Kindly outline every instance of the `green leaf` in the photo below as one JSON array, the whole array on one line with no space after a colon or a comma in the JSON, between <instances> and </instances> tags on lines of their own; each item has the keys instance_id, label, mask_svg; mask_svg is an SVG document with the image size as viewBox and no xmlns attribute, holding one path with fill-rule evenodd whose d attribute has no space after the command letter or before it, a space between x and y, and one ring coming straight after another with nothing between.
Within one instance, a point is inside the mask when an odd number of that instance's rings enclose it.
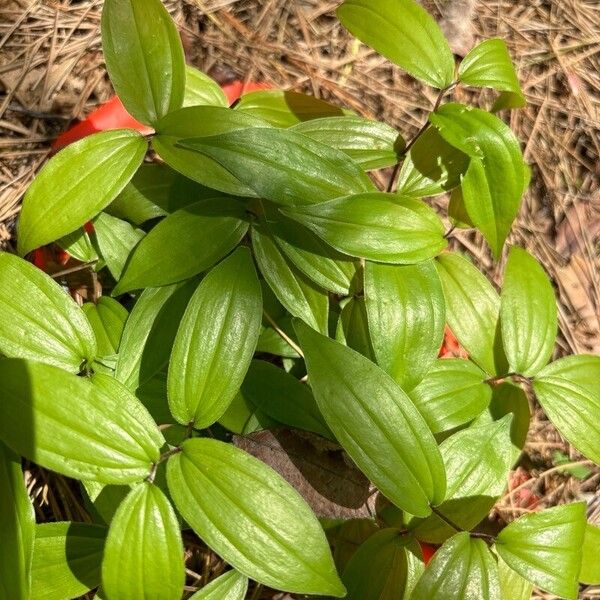
<instances>
[{"instance_id":1,"label":"green leaf","mask_svg":"<svg viewBox=\"0 0 600 600\"><path fill-rule=\"evenodd\" d=\"M192 137L213 136L241 130L251 127L268 127L267 123L253 116L222 107L210 106L196 106L181 109L166 116L156 124L157 135L152 139L152 146L164 161L172 168L189 178L203 185L225 193L244 196L253 196L255 193L216 161L205 155L179 146L178 142L182 139Z\"/></svg>"},{"instance_id":2,"label":"green leaf","mask_svg":"<svg viewBox=\"0 0 600 600\"><path fill-rule=\"evenodd\" d=\"M522 94L514 67L506 44L502 39L493 38L485 40L473 48L462 61L459 68L459 80L464 84L476 87L487 87L502 91L511 92L522 97Z\"/></svg>"},{"instance_id":3,"label":"green leaf","mask_svg":"<svg viewBox=\"0 0 600 600\"><path fill-rule=\"evenodd\" d=\"M215 197L197 202L171 214L150 231L136 247L113 294L117 295L136 289L166 285L184 280L207 270L236 247L246 233L248 226L246 220L244 204L230 197Z\"/></svg>"},{"instance_id":4,"label":"green leaf","mask_svg":"<svg viewBox=\"0 0 600 600\"><path fill-rule=\"evenodd\" d=\"M514 571L500 558L497 559L500 588L500 600L530 600L533 588L533 584L527 581Z\"/></svg>"},{"instance_id":5,"label":"green leaf","mask_svg":"<svg viewBox=\"0 0 600 600\"><path fill-rule=\"evenodd\" d=\"M430 120L447 142L470 156L471 160L467 171L462 180L462 191L464 204L469 218L482 233L491 248L495 258L499 257L504 243L519 209L525 180L525 168L519 142L509 127L502 121L493 115L485 111L455 103L447 103L430 115Z\"/></svg>"},{"instance_id":6,"label":"green leaf","mask_svg":"<svg viewBox=\"0 0 600 600\"><path fill-rule=\"evenodd\" d=\"M169 407L178 422L184 425L193 422L196 429L204 429L220 418L241 386L256 347L262 318L262 300L260 287L249 250L245 248L240 248L210 271L197 288L189 303L178 330L170 360L168 380Z\"/></svg>"},{"instance_id":7,"label":"green leaf","mask_svg":"<svg viewBox=\"0 0 600 600\"><path fill-rule=\"evenodd\" d=\"M187 138L180 141L178 146L205 155L216 161L240 181L250 187L257 196L288 206L317 203L351 193L373 191L374 185L361 168L342 152L329 147L292 130L260 127L254 127L214 136L198 138L188 134Z\"/></svg>"},{"instance_id":8,"label":"green leaf","mask_svg":"<svg viewBox=\"0 0 600 600\"><path fill-rule=\"evenodd\" d=\"M183 103L183 107L206 105L225 107L229 106L228 99L219 84L210 77L201 71L189 65L185 65L185 72L186 79L185 88L185 93Z\"/></svg>"},{"instance_id":9,"label":"green leaf","mask_svg":"<svg viewBox=\"0 0 600 600\"><path fill-rule=\"evenodd\" d=\"M72 372L78 372L84 364L93 361L97 351L94 333L86 316L80 308L53 279L27 261L2 251L0 255L0 351L4 356L30 359L53 365Z\"/></svg>"},{"instance_id":10,"label":"green leaf","mask_svg":"<svg viewBox=\"0 0 600 600\"><path fill-rule=\"evenodd\" d=\"M600 527L587 523L585 530L582 554L583 556L581 570L579 577L579 581L586 584L595 585L600 584L600 561L598 561L598 548L600 548Z\"/></svg>"},{"instance_id":11,"label":"green leaf","mask_svg":"<svg viewBox=\"0 0 600 600\"><path fill-rule=\"evenodd\" d=\"M219 421L220 424L231 432L240 435L247 435L253 432L280 426L280 424L271 419L243 394L238 393L224 414Z\"/></svg>"},{"instance_id":12,"label":"green leaf","mask_svg":"<svg viewBox=\"0 0 600 600\"><path fill-rule=\"evenodd\" d=\"M437 255L447 244L444 235L443 225L433 210L418 200L379 192L372 192L342 197L315 205L281 209L284 214L304 225L340 252L353 256L381 262L408 264L424 261Z\"/></svg>"},{"instance_id":13,"label":"green leaf","mask_svg":"<svg viewBox=\"0 0 600 600\"><path fill-rule=\"evenodd\" d=\"M449 326L461 345L466 349L471 359L490 375L495 375L502 366L498 364L500 360L495 354L495 344L499 328L500 298L490 282L471 262L455 253L444 253L437 257L436 264L443 288L446 305L446 317Z\"/></svg>"},{"instance_id":14,"label":"green leaf","mask_svg":"<svg viewBox=\"0 0 600 600\"><path fill-rule=\"evenodd\" d=\"M31 598L38 600L63 600L82 596L100 584L100 570L106 535L106 528L102 526L75 522L56 522L36 525L32 570L32 583Z\"/></svg>"},{"instance_id":15,"label":"green leaf","mask_svg":"<svg viewBox=\"0 0 600 600\"><path fill-rule=\"evenodd\" d=\"M102 524L109 524L119 506L131 489L129 485L107 485L94 481L81 481L82 487L86 496L85 500L89 500L91 507L90 511L95 522ZM100 567L101 559L98 563L98 567Z\"/></svg>"},{"instance_id":16,"label":"green leaf","mask_svg":"<svg viewBox=\"0 0 600 600\"><path fill-rule=\"evenodd\" d=\"M31 568L34 540L35 514L25 486L24 477L21 467L21 458L15 454L0 441L0 526L2 533L2 543L0 547L0 597L7 600L29 600L31 584Z\"/></svg>"},{"instance_id":17,"label":"green leaf","mask_svg":"<svg viewBox=\"0 0 600 600\"><path fill-rule=\"evenodd\" d=\"M396 164L405 146L402 136L395 130L386 124L356 116L334 116L309 120L294 126L293 130L321 143L344 152L366 171L382 168Z\"/></svg>"},{"instance_id":18,"label":"green leaf","mask_svg":"<svg viewBox=\"0 0 600 600\"><path fill-rule=\"evenodd\" d=\"M120 278L128 259L133 250L145 235L143 231L135 228L126 221L120 219L104 213L100 213L94 220L94 226L98 248L100 254L105 262L108 269L117 282Z\"/></svg>"},{"instance_id":19,"label":"green leaf","mask_svg":"<svg viewBox=\"0 0 600 600\"><path fill-rule=\"evenodd\" d=\"M459 187L452 190L448 207L448 216L455 228L471 229L475 227L467 213L464 203L462 189Z\"/></svg>"},{"instance_id":20,"label":"green leaf","mask_svg":"<svg viewBox=\"0 0 600 600\"><path fill-rule=\"evenodd\" d=\"M192 280L182 285L178 284L159 288L147 288L140 296L130 314L123 332L115 374L116 379L123 383L128 389L134 391L160 371L168 362L178 327L187 305L198 284L197 280Z\"/></svg>"},{"instance_id":21,"label":"green leaf","mask_svg":"<svg viewBox=\"0 0 600 600\"><path fill-rule=\"evenodd\" d=\"M324 533L312 511L296 491L276 473L257 459L234 447L216 440L197 438L183 442L182 452L169 459L167 473L169 489L180 513L207 545L241 573L261 583L280 590L296 593L320 594L338 597L344 596L345 590L338 578Z\"/></svg>"},{"instance_id":22,"label":"green leaf","mask_svg":"<svg viewBox=\"0 0 600 600\"><path fill-rule=\"evenodd\" d=\"M444 297L439 277L432 260L415 265L386 265L367 262L365 266L365 298L370 330L377 363L407 392L422 380L436 360L444 336L445 318Z\"/></svg>"},{"instance_id":23,"label":"green leaf","mask_svg":"<svg viewBox=\"0 0 600 600\"><path fill-rule=\"evenodd\" d=\"M144 482L134 487L120 505L111 522L108 532L102 565L102 582L104 593L109 600L142 600L151 596L163 600L180 600L185 580L184 552L179 525L175 512L168 499L159 488L151 483Z\"/></svg>"},{"instance_id":24,"label":"green leaf","mask_svg":"<svg viewBox=\"0 0 600 600\"><path fill-rule=\"evenodd\" d=\"M252 228L252 247L257 264L263 276L279 301L294 316L300 318L314 328L323 332L327 331L329 299L326 293L319 289L299 271L289 263L280 251L265 226L255 224Z\"/></svg>"},{"instance_id":25,"label":"green leaf","mask_svg":"<svg viewBox=\"0 0 600 600\"><path fill-rule=\"evenodd\" d=\"M491 111L493 113L506 109L519 108L526 106L526 101L522 93L506 92L502 92L493 104Z\"/></svg>"},{"instance_id":26,"label":"green leaf","mask_svg":"<svg viewBox=\"0 0 600 600\"><path fill-rule=\"evenodd\" d=\"M94 362L92 368L100 370L107 370L97 362L102 359L106 360L116 356L118 352L123 329L128 316L128 312L123 306L113 299L107 296L101 296L96 304L89 302L83 304L82 308L86 315L90 323L95 335L98 349L98 360Z\"/></svg>"},{"instance_id":27,"label":"green leaf","mask_svg":"<svg viewBox=\"0 0 600 600\"><path fill-rule=\"evenodd\" d=\"M289 426L313 432L326 438L331 438L332 434L326 426L309 387L273 364L260 360L253 360L241 388L241 393L245 400L249 401L274 420Z\"/></svg>"},{"instance_id":28,"label":"green leaf","mask_svg":"<svg viewBox=\"0 0 600 600\"><path fill-rule=\"evenodd\" d=\"M492 388L485 383L487 376L482 370L470 361L449 358L437 360L432 366L421 382L413 389L408 392L410 397L434 434L445 432L467 423L483 412L489 404L492 396Z\"/></svg>"},{"instance_id":29,"label":"green leaf","mask_svg":"<svg viewBox=\"0 0 600 600\"><path fill-rule=\"evenodd\" d=\"M400 535L397 529L383 529L372 535L357 550L344 570L343 579L348 591L346 600L408 600L415 585L423 571L423 565L420 548L413 538L407 535Z\"/></svg>"},{"instance_id":30,"label":"green leaf","mask_svg":"<svg viewBox=\"0 0 600 600\"><path fill-rule=\"evenodd\" d=\"M189 600L244 600L248 587L248 578L235 570L231 570L215 579L191 596Z\"/></svg>"},{"instance_id":31,"label":"green leaf","mask_svg":"<svg viewBox=\"0 0 600 600\"><path fill-rule=\"evenodd\" d=\"M431 511L429 503L440 503L445 494L445 476L442 459L432 434L416 408L402 390L385 372L361 355L347 347L317 333L298 321L295 326L304 353L310 382L319 408L327 424L339 442L358 466L392 503L414 515L427 516Z\"/></svg>"},{"instance_id":32,"label":"green leaf","mask_svg":"<svg viewBox=\"0 0 600 600\"><path fill-rule=\"evenodd\" d=\"M586 457L600 465L600 385L600 356L586 355L566 357L552 363L539 372L533 382L533 388L537 398L547 416L566 439Z\"/></svg>"},{"instance_id":33,"label":"green leaf","mask_svg":"<svg viewBox=\"0 0 600 600\"><path fill-rule=\"evenodd\" d=\"M546 365L551 357L555 345L557 329L557 307L553 289L548 277L539 263L523 249L516 247L511 247L509 254L504 277L504 283L501 295L501 305L500 314L503 346L509 362L510 371L527 376L533 376Z\"/></svg>"},{"instance_id":34,"label":"green leaf","mask_svg":"<svg viewBox=\"0 0 600 600\"><path fill-rule=\"evenodd\" d=\"M325 117L340 117L347 113L352 114L352 112L338 107L312 96L288 90L261 90L244 94L236 105L235 109L262 119L275 127L290 127L302 122Z\"/></svg>"},{"instance_id":35,"label":"green leaf","mask_svg":"<svg viewBox=\"0 0 600 600\"><path fill-rule=\"evenodd\" d=\"M160 448L165 441L149 414L134 396L115 380L105 375L96 374L93 382L66 372L53 366L16 359L0 360L0 389L4 401L0 405L0 438L16 452L40 465L70 477L99 481L105 483L128 483L140 480L148 475L151 465L158 460Z\"/></svg>"},{"instance_id":36,"label":"green leaf","mask_svg":"<svg viewBox=\"0 0 600 600\"><path fill-rule=\"evenodd\" d=\"M335 336L336 340L353 349L373 361L374 354L371 337L369 330L367 311L364 297L352 297L344 301L340 315L337 323Z\"/></svg>"},{"instance_id":37,"label":"green leaf","mask_svg":"<svg viewBox=\"0 0 600 600\"><path fill-rule=\"evenodd\" d=\"M461 532L452 537L436 552L417 585L410 600L447 600L451 598L458 600L500 600L500 588L497 565L494 557L484 541L480 539L472 539L467 532Z\"/></svg>"},{"instance_id":38,"label":"green leaf","mask_svg":"<svg viewBox=\"0 0 600 600\"><path fill-rule=\"evenodd\" d=\"M375 3L369 0L346 0L335 12L340 21L353 35L396 64L413 76L431 86L441 89L450 85L454 78L454 59L449 46L441 30L431 15L413 0L379 0Z\"/></svg>"},{"instance_id":39,"label":"green leaf","mask_svg":"<svg viewBox=\"0 0 600 600\"><path fill-rule=\"evenodd\" d=\"M123 129L97 133L71 144L50 159L27 190L20 215L17 236L18 253L22 257L35 248L47 244L75 231L110 204L126 185L142 162L147 149L147 143L139 133L132 130Z\"/></svg>"},{"instance_id":40,"label":"green leaf","mask_svg":"<svg viewBox=\"0 0 600 600\"><path fill-rule=\"evenodd\" d=\"M450 144L443 138L435 127L428 127L412 146L403 163L399 175L397 185L397 193L403 196L418 197L432 196L442 194L460 185L462 176L466 173L470 160L468 155L462 152Z\"/></svg>"},{"instance_id":41,"label":"green leaf","mask_svg":"<svg viewBox=\"0 0 600 600\"><path fill-rule=\"evenodd\" d=\"M514 521L501 531L497 538L496 547L497 552L507 565L526 579L547 592L572 600L578 598L578 580L582 559L582 549L586 524L584 503L575 503L559 506L535 513L529 513Z\"/></svg>"},{"instance_id":42,"label":"green leaf","mask_svg":"<svg viewBox=\"0 0 600 600\"><path fill-rule=\"evenodd\" d=\"M103 50L107 69L114 88L129 113L143 123L152 125L163 116L182 107L186 78L184 53L178 31L168 12L160 0L106 0L103 6L101 28Z\"/></svg>"},{"instance_id":43,"label":"green leaf","mask_svg":"<svg viewBox=\"0 0 600 600\"><path fill-rule=\"evenodd\" d=\"M98 255L89 235L84 228L80 228L61 238L56 242L63 250L76 259L82 262L92 262L98 260Z\"/></svg>"}]
</instances>

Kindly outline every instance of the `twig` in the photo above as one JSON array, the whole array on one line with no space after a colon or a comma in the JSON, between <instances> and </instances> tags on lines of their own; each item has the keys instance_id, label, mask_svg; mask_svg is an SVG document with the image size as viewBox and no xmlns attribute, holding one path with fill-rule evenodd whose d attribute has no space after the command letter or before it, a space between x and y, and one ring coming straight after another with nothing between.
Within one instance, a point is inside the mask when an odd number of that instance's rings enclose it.
<instances>
[{"instance_id":1,"label":"twig","mask_svg":"<svg viewBox=\"0 0 600 600\"><path fill-rule=\"evenodd\" d=\"M302 357L304 356L302 349L283 331L269 314L265 311L263 311L264 316L271 326L276 332L285 341Z\"/></svg>"}]
</instances>

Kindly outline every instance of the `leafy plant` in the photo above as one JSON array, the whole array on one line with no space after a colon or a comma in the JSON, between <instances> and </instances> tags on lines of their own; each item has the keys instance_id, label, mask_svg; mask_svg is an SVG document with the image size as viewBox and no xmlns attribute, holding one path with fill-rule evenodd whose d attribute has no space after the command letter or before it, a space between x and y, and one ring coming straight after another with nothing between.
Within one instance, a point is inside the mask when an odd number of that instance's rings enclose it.
<instances>
[{"instance_id":1,"label":"leafy plant","mask_svg":"<svg viewBox=\"0 0 600 600\"><path fill-rule=\"evenodd\" d=\"M203 585L192 598L242 600L250 580L286 592L355 599L526 599L534 585L565 598L577 598L578 582L600 583L595 554L599 529L586 522L584 504L576 503L525 515L493 535L477 529L503 491L523 445L530 417L528 400L536 398L559 431L585 456L600 464L600 356L570 356L551 363L558 325L553 287L538 261L517 246L509 249L500 293L466 257L446 250L452 227L474 227L481 232L496 260L501 256L529 177L517 138L496 114L445 100L458 85L488 87L502 92L492 111L524 102L505 44L500 39L482 41L458 66L436 22L414 0L346 0L338 9L339 20L357 37L439 93L432 111L419 133L407 143L393 128L299 93L259 90L229 109L219 88L210 78L186 65L176 28L160 0L104 0L102 37L108 73L126 109L155 133L144 136L133 129L101 132L75 143L52 157L26 193L18 229L19 256L54 240L90 264L113 295L78 307L52 278L16 255L0 254L0 522L0 597L12 600L73 598L99 586L98 599L182 598L185 583L184 540L206 545L233 568ZM271 467L238 447L240 438L266 428L304 430L342 448L380 494L378 515L365 523L319 521L303 497ZM78 481L95 523L36 523L22 479L20 457ZM438 359L447 324L469 358ZM393 166L388 189L379 191L367 171ZM440 214L422 198L451 192L448 216ZM358 550L343 548L341 531L352 527ZM442 545L426 567L425 544ZM145 159L149 144L161 160Z\"/></svg>"}]
</instances>

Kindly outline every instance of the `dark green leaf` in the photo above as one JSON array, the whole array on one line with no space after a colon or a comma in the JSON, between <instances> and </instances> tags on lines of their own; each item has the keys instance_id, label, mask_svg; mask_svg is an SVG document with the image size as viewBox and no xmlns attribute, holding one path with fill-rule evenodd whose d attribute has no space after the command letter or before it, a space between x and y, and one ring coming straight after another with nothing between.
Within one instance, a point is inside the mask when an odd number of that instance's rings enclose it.
<instances>
[{"instance_id":1,"label":"dark green leaf","mask_svg":"<svg viewBox=\"0 0 600 600\"><path fill-rule=\"evenodd\" d=\"M464 204L469 218L482 233L489 244L495 257L499 257L505 240L519 209L525 180L525 169L519 142L515 135L505 123L493 115L482 110L454 103L444 105L430 115L430 120L447 142L470 156L471 160L467 171L462 180L462 191Z\"/></svg>"},{"instance_id":2,"label":"dark green leaf","mask_svg":"<svg viewBox=\"0 0 600 600\"><path fill-rule=\"evenodd\" d=\"M323 332L327 331L329 300L327 294L320 290L292 265L285 258L264 226L257 225L252 227L252 246L257 263L262 274L277 298L286 309L293 315L300 318L314 328Z\"/></svg>"},{"instance_id":3,"label":"dark green leaf","mask_svg":"<svg viewBox=\"0 0 600 600\"><path fill-rule=\"evenodd\" d=\"M464 84L477 87L489 87L500 91L511 92L522 97L522 94L514 67L506 44L502 39L493 38L485 40L472 49L462 61L459 68L459 80Z\"/></svg>"},{"instance_id":4,"label":"dark green leaf","mask_svg":"<svg viewBox=\"0 0 600 600\"><path fill-rule=\"evenodd\" d=\"M223 416L220 418L219 423L224 427L233 433L240 435L247 435L253 432L276 427L280 425L269 417L244 395L240 392L234 399Z\"/></svg>"},{"instance_id":5,"label":"dark green leaf","mask_svg":"<svg viewBox=\"0 0 600 600\"><path fill-rule=\"evenodd\" d=\"M185 92L183 103L184 107L203 105L226 107L230 106L228 100L220 85L210 77L201 71L187 64L185 70L186 77Z\"/></svg>"},{"instance_id":6,"label":"dark green leaf","mask_svg":"<svg viewBox=\"0 0 600 600\"><path fill-rule=\"evenodd\" d=\"M147 143L138 132L123 129L97 133L70 145L54 156L43 168L28 189L24 199L18 226L18 251L21 256L40 246L56 240L76 230L110 204L126 185L140 165L147 150Z\"/></svg>"},{"instance_id":7,"label":"dark green leaf","mask_svg":"<svg viewBox=\"0 0 600 600\"><path fill-rule=\"evenodd\" d=\"M178 147L193 150L216 161L240 181L253 190L256 195L280 204L290 206L317 203L351 193L358 193L374 190L374 185L361 168L342 152L329 147L292 130L260 127L254 127L210 137L193 137L189 133L186 139L180 141Z\"/></svg>"},{"instance_id":8,"label":"dark green leaf","mask_svg":"<svg viewBox=\"0 0 600 600\"><path fill-rule=\"evenodd\" d=\"M215 440L198 438L185 441L182 446L183 451L169 459L167 474L169 489L182 516L206 543L225 560L248 577L277 589L296 593L321 594L342 597L346 591L337 576L326 538L316 518L299 494L276 473L257 459L234 447Z\"/></svg>"},{"instance_id":9,"label":"dark green leaf","mask_svg":"<svg viewBox=\"0 0 600 600\"><path fill-rule=\"evenodd\" d=\"M261 291L250 252L245 248L240 248L210 271L200 284L191 299L179 327L174 343L169 367L168 388L170 410L180 424L186 425L192 422L197 430L208 427L222 416L241 386L255 350L262 319L262 304Z\"/></svg>"},{"instance_id":10,"label":"dark green leaf","mask_svg":"<svg viewBox=\"0 0 600 600\"><path fill-rule=\"evenodd\" d=\"M445 494L445 475L441 456L431 432L413 404L401 389L385 372L361 355L347 347L317 333L298 321L295 326L304 352L310 383L322 415L338 441L358 466L393 503L414 515L427 516L431 511L429 504L441 502Z\"/></svg>"},{"instance_id":11,"label":"dark green leaf","mask_svg":"<svg viewBox=\"0 0 600 600\"><path fill-rule=\"evenodd\" d=\"M82 596L100 584L100 569L105 541L106 530L103 526L72 522L41 523L35 527L35 542L33 556L31 598L37 600L63 600Z\"/></svg>"},{"instance_id":12,"label":"dark green leaf","mask_svg":"<svg viewBox=\"0 0 600 600\"><path fill-rule=\"evenodd\" d=\"M451 145L443 138L435 127L428 127L411 148L402 165L399 176L397 186L398 193L404 196L419 197L439 195L452 189L460 184L462 176L466 173L470 160L467 155Z\"/></svg>"},{"instance_id":13,"label":"dark green leaf","mask_svg":"<svg viewBox=\"0 0 600 600\"><path fill-rule=\"evenodd\" d=\"M598 550L600 547L600 528L588 523L585 530L582 556L583 554L581 570L579 577L579 581L586 584L595 585L600 584L600 562L598 559Z\"/></svg>"},{"instance_id":14,"label":"dark green leaf","mask_svg":"<svg viewBox=\"0 0 600 600\"><path fill-rule=\"evenodd\" d=\"M379 0L375 3L370 0L346 0L337 10L337 15L342 24L354 35L362 41L418 79L434 87L441 89L450 85L454 78L454 59L448 43L436 22L421 6L412 0Z\"/></svg>"},{"instance_id":15,"label":"dark green leaf","mask_svg":"<svg viewBox=\"0 0 600 600\"><path fill-rule=\"evenodd\" d=\"M137 399L115 380L105 375L95 374L94 382L71 374L49 365L15 359L0 360L0 389L4 401L0 405L0 438L17 453L45 467L74 478L95 480L105 483L128 483L143 479L159 456L159 450L165 441L150 416Z\"/></svg>"},{"instance_id":16,"label":"dark green leaf","mask_svg":"<svg viewBox=\"0 0 600 600\"><path fill-rule=\"evenodd\" d=\"M34 540L35 514L25 485L23 473L21 469L21 458L15 454L0 441L0 529L2 533L2 542L0 546L0 597L7 600L29 600L31 584L31 568Z\"/></svg>"},{"instance_id":17,"label":"dark green leaf","mask_svg":"<svg viewBox=\"0 0 600 600\"><path fill-rule=\"evenodd\" d=\"M458 228L470 229L475 227L466 211L463 196L462 189L459 187L452 190L448 207L448 215L451 220L453 225Z\"/></svg>"},{"instance_id":18,"label":"dark green leaf","mask_svg":"<svg viewBox=\"0 0 600 600\"><path fill-rule=\"evenodd\" d=\"M433 433L441 433L467 423L483 412L489 404L492 396L492 388L483 382L488 378L482 370L470 361L449 358L437 360L419 384L408 393Z\"/></svg>"},{"instance_id":19,"label":"dark green leaf","mask_svg":"<svg viewBox=\"0 0 600 600\"><path fill-rule=\"evenodd\" d=\"M400 535L397 529L383 529L370 537L359 547L345 569L343 575L343 580L348 592L345 600L408 600L415 585L423 571L420 547L410 535Z\"/></svg>"},{"instance_id":20,"label":"dark green leaf","mask_svg":"<svg viewBox=\"0 0 600 600\"><path fill-rule=\"evenodd\" d=\"M515 571L527 580L546 591L571 600L578 598L578 580L582 559L582 549L586 524L584 502L559 506L539 512L527 514L514 521L501 531L497 538L496 549L500 557Z\"/></svg>"},{"instance_id":21,"label":"dark green leaf","mask_svg":"<svg viewBox=\"0 0 600 600\"><path fill-rule=\"evenodd\" d=\"M223 107L209 106L186 107L167 115L156 126L157 134L152 141L153 147L164 161L172 168L189 178L210 188L234 195L253 196L254 192L217 162L208 156L181 147L177 144L182 138L209 136L242 130L251 127L268 127L268 124L255 117Z\"/></svg>"},{"instance_id":22,"label":"dark green leaf","mask_svg":"<svg viewBox=\"0 0 600 600\"><path fill-rule=\"evenodd\" d=\"M109 524L119 506L130 490L130 485L107 485L94 481L81 481L86 498L92 506L90 510L93 517L98 516L94 521L101 524ZM97 566L100 567L100 560Z\"/></svg>"},{"instance_id":23,"label":"dark green leaf","mask_svg":"<svg viewBox=\"0 0 600 600\"><path fill-rule=\"evenodd\" d=\"M76 259L82 262L91 262L99 260L96 250L93 245L89 235L82 227L63 237L56 242L63 250Z\"/></svg>"},{"instance_id":24,"label":"dark green leaf","mask_svg":"<svg viewBox=\"0 0 600 600\"><path fill-rule=\"evenodd\" d=\"M394 165L398 162L399 156L405 145L403 138L398 132L384 123L355 116L340 116L315 119L294 125L293 130L307 136L316 141L337 149L343 152L349 156L366 171Z\"/></svg>"},{"instance_id":25,"label":"dark green leaf","mask_svg":"<svg viewBox=\"0 0 600 600\"><path fill-rule=\"evenodd\" d=\"M343 305L337 324L335 336L336 340L355 350L364 356L373 361L374 355L368 321L366 305L364 297L353 297L348 299Z\"/></svg>"},{"instance_id":26,"label":"dark green leaf","mask_svg":"<svg viewBox=\"0 0 600 600\"><path fill-rule=\"evenodd\" d=\"M191 596L189 600L243 600L246 596L248 585L248 578L235 570L231 570L212 581L207 585Z\"/></svg>"},{"instance_id":27,"label":"dark green leaf","mask_svg":"<svg viewBox=\"0 0 600 600\"><path fill-rule=\"evenodd\" d=\"M483 540L470 538L469 533L461 532L452 537L436 552L414 590L411 600L500 600L500 588L497 565L494 557Z\"/></svg>"},{"instance_id":28,"label":"dark green leaf","mask_svg":"<svg viewBox=\"0 0 600 600\"><path fill-rule=\"evenodd\" d=\"M301 122L319 118L341 116L352 111L345 110L312 96L292 91L276 90L261 90L244 94L236 105L236 109L260 118L276 127L289 127Z\"/></svg>"},{"instance_id":29,"label":"dark green leaf","mask_svg":"<svg viewBox=\"0 0 600 600\"><path fill-rule=\"evenodd\" d=\"M123 332L115 374L116 379L133 391L157 374L168 362L178 327L187 305L198 284L195 279L182 285L175 285L158 288L147 288L139 297L127 321Z\"/></svg>"},{"instance_id":30,"label":"dark green leaf","mask_svg":"<svg viewBox=\"0 0 600 600\"><path fill-rule=\"evenodd\" d=\"M178 31L168 12L160 0L105 0L102 15L102 44L107 69L114 88L129 113L143 123L152 125L163 116L180 108L183 102L186 78L184 53Z\"/></svg>"},{"instance_id":31,"label":"dark green leaf","mask_svg":"<svg viewBox=\"0 0 600 600\"><path fill-rule=\"evenodd\" d=\"M412 389L426 374L436 359L443 339L445 323L444 297L439 277L432 260L416 265L386 265L367 262L365 266L365 297L370 330L377 363L396 380L405 391Z\"/></svg>"},{"instance_id":32,"label":"dark green leaf","mask_svg":"<svg viewBox=\"0 0 600 600\"><path fill-rule=\"evenodd\" d=\"M534 375L548 363L555 345L557 329L557 307L553 289L548 277L538 262L522 248L512 247L509 253L501 296L501 307L500 312L503 346L509 362L510 371L529 376Z\"/></svg>"},{"instance_id":33,"label":"dark green leaf","mask_svg":"<svg viewBox=\"0 0 600 600\"><path fill-rule=\"evenodd\" d=\"M125 600L155 597L164 600L180 600L185 582L184 553L179 524L172 506L167 498L159 488L151 483L144 482L134 487L120 505L111 522L108 532L102 565L102 581L104 594L111 600Z\"/></svg>"},{"instance_id":34,"label":"dark green leaf","mask_svg":"<svg viewBox=\"0 0 600 600\"><path fill-rule=\"evenodd\" d=\"M565 438L586 457L600 465L600 356L586 355L566 357L550 364L541 371L533 382L533 388L537 398L548 417Z\"/></svg>"},{"instance_id":35,"label":"dark green leaf","mask_svg":"<svg viewBox=\"0 0 600 600\"><path fill-rule=\"evenodd\" d=\"M247 231L248 224L245 220L245 209L244 204L230 197L223 196L203 200L177 211L170 215L152 229L136 247L113 294L118 295L128 291L147 287L162 286L187 279L208 269L235 248Z\"/></svg>"},{"instance_id":36,"label":"dark green leaf","mask_svg":"<svg viewBox=\"0 0 600 600\"><path fill-rule=\"evenodd\" d=\"M342 197L315 205L283 209L284 214L304 225L340 252L353 256L381 262L408 264L424 261L437 255L447 244L444 235L443 225L434 211L418 200L411 198L400 198L396 195L377 192L373 192Z\"/></svg>"},{"instance_id":37,"label":"dark green leaf","mask_svg":"<svg viewBox=\"0 0 600 600\"><path fill-rule=\"evenodd\" d=\"M471 262L455 253L443 253L437 259L438 272L442 283L446 305L446 316L449 327L473 360L490 375L496 374L499 360L495 353L495 343L497 335L500 304L499 296L489 281Z\"/></svg>"},{"instance_id":38,"label":"dark green leaf","mask_svg":"<svg viewBox=\"0 0 600 600\"><path fill-rule=\"evenodd\" d=\"M4 356L30 359L54 365L72 372L78 372L86 362L91 362L95 357L97 350L94 334L86 315L55 281L30 263L13 255L4 252L0 254L0 351Z\"/></svg>"}]
</instances>

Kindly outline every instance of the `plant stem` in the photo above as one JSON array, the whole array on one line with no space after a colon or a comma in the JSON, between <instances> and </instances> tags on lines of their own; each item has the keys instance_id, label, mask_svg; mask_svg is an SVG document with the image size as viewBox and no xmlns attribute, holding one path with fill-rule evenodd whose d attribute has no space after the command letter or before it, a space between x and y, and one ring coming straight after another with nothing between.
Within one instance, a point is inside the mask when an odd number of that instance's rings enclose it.
<instances>
[{"instance_id":1,"label":"plant stem","mask_svg":"<svg viewBox=\"0 0 600 600\"><path fill-rule=\"evenodd\" d=\"M300 357L304 357L302 349L282 330L271 316L265 311L263 311L264 316L271 326L276 332L285 341L298 353Z\"/></svg>"},{"instance_id":2,"label":"plant stem","mask_svg":"<svg viewBox=\"0 0 600 600\"><path fill-rule=\"evenodd\" d=\"M502 383L507 379L511 379L517 383L521 383L527 387L530 387L531 383L531 379L518 373L512 372L510 373L496 376L486 379L484 382L492 386L496 386Z\"/></svg>"},{"instance_id":3,"label":"plant stem","mask_svg":"<svg viewBox=\"0 0 600 600\"><path fill-rule=\"evenodd\" d=\"M440 511L435 507L431 505L432 512L435 514L443 521L452 528L459 532L463 531L463 529L448 518Z\"/></svg>"},{"instance_id":4,"label":"plant stem","mask_svg":"<svg viewBox=\"0 0 600 600\"><path fill-rule=\"evenodd\" d=\"M149 483L153 483L156 476L156 474L159 464L163 462L172 456L182 451L181 447L177 446L161 454L157 462L153 464L149 473L146 479Z\"/></svg>"}]
</instances>

